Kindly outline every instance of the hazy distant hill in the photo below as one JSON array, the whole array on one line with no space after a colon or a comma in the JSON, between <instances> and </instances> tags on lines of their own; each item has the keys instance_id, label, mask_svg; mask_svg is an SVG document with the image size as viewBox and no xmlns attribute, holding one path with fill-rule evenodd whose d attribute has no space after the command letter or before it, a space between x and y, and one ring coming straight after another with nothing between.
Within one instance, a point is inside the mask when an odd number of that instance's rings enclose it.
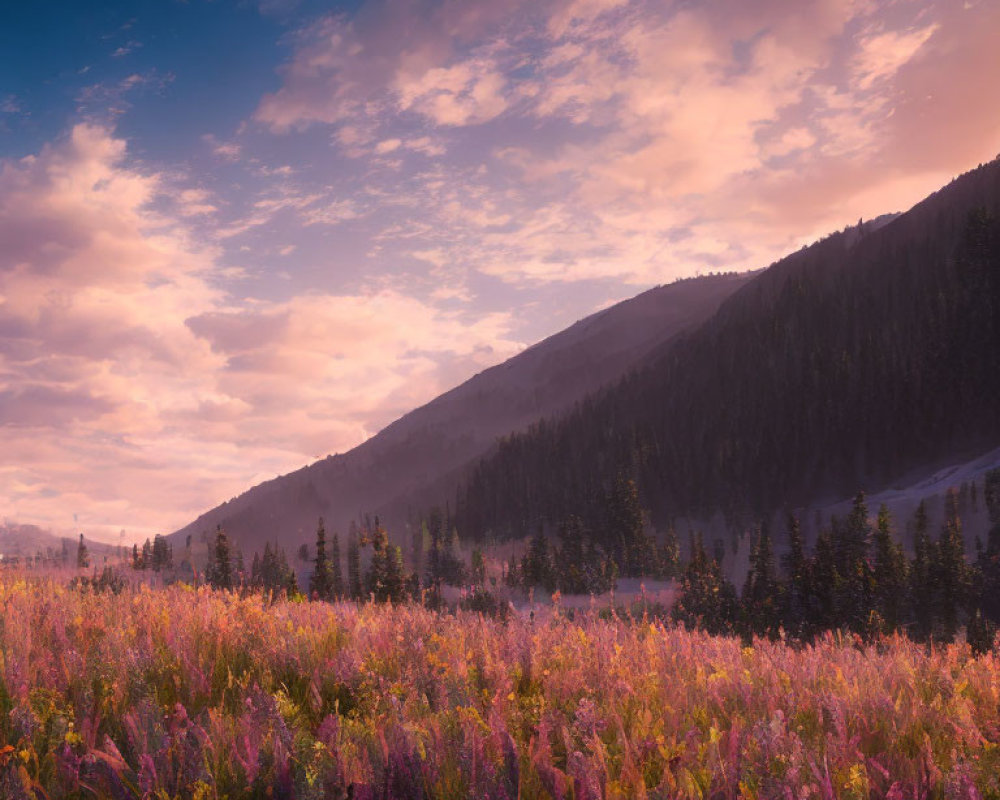
<instances>
[{"instance_id":1,"label":"hazy distant hill","mask_svg":"<svg viewBox=\"0 0 1000 800\"><path fill-rule=\"evenodd\" d=\"M848 497L860 487L875 491L907 475L917 478L941 466L963 462L1000 444L1000 161L969 172L902 215L850 228L777 262L730 297L710 320L661 352L616 386L595 394L568 415L506 439L464 483L457 501L460 529L471 536L518 536L578 513L595 530L602 526L602 499L617 475L636 478L642 502L660 527L676 516L706 518L721 510L734 520L751 520L781 509Z\"/></svg>"},{"instance_id":2,"label":"hazy distant hill","mask_svg":"<svg viewBox=\"0 0 1000 800\"><path fill-rule=\"evenodd\" d=\"M77 554L78 540L74 538L60 537L34 525L3 523L0 527L0 561L10 563L41 555L43 558L61 560L64 548L68 554L67 560L74 564ZM91 556L91 564L97 566L103 563L105 557L112 557L118 551L115 546L105 543L86 539L85 543Z\"/></svg>"},{"instance_id":3,"label":"hazy distant hill","mask_svg":"<svg viewBox=\"0 0 1000 800\"><path fill-rule=\"evenodd\" d=\"M593 315L477 376L403 417L359 447L262 484L204 514L173 536L198 538L221 523L248 554L269 539L279 539L288 547L312 539L318 515L325 516L328 529L341 530L362 511L380 514L392 534L400 538L410 510L420 512L436 501L443 504L452 497L463 470L492 447L498 437L525 428L542 417L564 412L584 396L616 380L651 353L709 318L725 299L751 279L749 274L692 278L656 288Z\"/></svg>"}]
</instances>

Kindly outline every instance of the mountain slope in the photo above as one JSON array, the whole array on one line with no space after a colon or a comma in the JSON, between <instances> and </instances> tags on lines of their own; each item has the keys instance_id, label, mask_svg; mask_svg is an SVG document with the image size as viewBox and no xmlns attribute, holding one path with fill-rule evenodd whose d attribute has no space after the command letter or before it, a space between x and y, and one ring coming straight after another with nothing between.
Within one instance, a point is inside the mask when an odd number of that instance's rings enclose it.
<instances>
[{"instance_id":1,"label":"mountain slope","mask_svg":"<svg viewBox=\"0 0 1000 800\"><path fill-rule=\"evenodd\" d=\"M491 448L498 437L523 428L543 417L565 411L582 397L617 379L651 352L712 316L723 300L746 283L750 276L729 274L685 280L651 290L595 314L473 378L385 428L382 432L348 453L330 457L288 475L269 481L210 511L173 535L199 537L221 523L247 553L261 548L265 540L279 539L289 546L311 539L319 514L326 518L328 529L342 530L361 512L379 513L398 538L411 509L419 510L438 500L443 504L453 493L465 466Z\"/></svg>"},{"instance_id":2,"label":"mountain slope","mask_svg":"<svg viewBox=\"0 0 1000 800\"><path fill-rule=\"evenodd\" d=\"M783 507L848 496L860 487L878 489L899 475L985 452L1000 443L1000 164L995 162L970 172L894 220L844 231L777 262L729 298L712 318L616 385L590 397L566 417L509 438L466 479L457 499L459 529L472 536L518 536L573 514L581 514L599 539L605 518L602 505L612 482L620 475L636 477L643 503L661 527L677 516L708 517L720 509L735 520L758 518Z\"/></svg>"}]
</instances>

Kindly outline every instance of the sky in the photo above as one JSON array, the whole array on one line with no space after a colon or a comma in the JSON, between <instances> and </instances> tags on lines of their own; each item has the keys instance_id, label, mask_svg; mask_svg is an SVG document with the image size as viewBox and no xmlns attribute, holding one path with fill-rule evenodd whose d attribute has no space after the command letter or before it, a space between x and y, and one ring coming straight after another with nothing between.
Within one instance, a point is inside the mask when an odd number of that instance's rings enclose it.
<instances>
[{"instance_id":1,"label":"sky","mask_svg":"<svg viewBox=\"0 0 1000 800\"><path fill-rule=\"evenodd\" d=\"M999 153L1000 4L992 0L684 0L352 0L137 0L0 3L0 514L3 520L116 541L169 532L252 485L358 444L403 413L589 313L658 284L701 273L754 269L856 220L905 209L957 175Z\"/></svg>"}]
</instances>

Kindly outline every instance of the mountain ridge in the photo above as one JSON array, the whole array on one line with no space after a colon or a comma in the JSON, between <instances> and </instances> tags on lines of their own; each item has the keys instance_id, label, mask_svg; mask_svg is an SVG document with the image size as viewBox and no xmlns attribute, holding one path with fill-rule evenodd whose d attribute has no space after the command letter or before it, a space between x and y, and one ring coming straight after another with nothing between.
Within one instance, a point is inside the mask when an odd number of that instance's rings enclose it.
<instances>
[{"instance_id":1,"label":"mountain ridge","mask_svg":"<svg viewBox=\"0 0 1000 800\"><path fill-rule=\"evenodd\" d=\"M412 511L423 510L432 499L445 504L467 466L493 446L497 437L511 433L543 417L563 412L589 393L616 380L648 354L709 317L727 296L753 278L753 273L726 273L682 280L654 288L595 313L529 347L509 360L487 369L400 418L351 451L326 458L260 484L205 513L171 535L174 540L202 536L221 524L242 547L251 550L276 537L288 545L311 540L318 516L325 516L328 528L341 531L362 512L381 513L391 532L400 532Z\"/></svg>"},{"instance_id":2,"label":"mountain ridge","mask_svg":"<svg viewBox=\"0 0 1000 800\"><path fill-rule=\"evenodd\" d=\"M854 226L777 261L725 300L713 317L614 386L597 393L565 418L509 438L474 469L456 500L460 529L475 537L511 537L580 513L599 528L601 499L617 475L634 476L655 524L666 527L674 516L708 516L721 508L735 521L767 515L778 508L814 503L821 494L837 501L862 487L874 488L911 469L959 456L972 457L1000 443L1000 429L990 399L1000 391L996 343L1000 318L1000 160L970 171L900 215Z\"/></svg>"}]
</instances>

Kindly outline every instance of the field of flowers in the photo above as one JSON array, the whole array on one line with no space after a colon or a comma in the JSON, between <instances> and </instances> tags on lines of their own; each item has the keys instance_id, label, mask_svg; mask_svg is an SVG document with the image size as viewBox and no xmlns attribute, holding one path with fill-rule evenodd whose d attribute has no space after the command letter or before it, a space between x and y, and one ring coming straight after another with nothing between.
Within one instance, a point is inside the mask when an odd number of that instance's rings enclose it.
<instances>
[{"instance_id":1,"label":"field of flowers","mask_svg":"<svg viewBox=\"0 0 1000 800\"><path fill-rule=\"evenodd\" d=\"M868 646L829 637L810 647L715 638L643 620L602 619L596 614L496 621L469 613L440 614L417 607L281 602L182 587L94 594L43 579L0 574L0 797L5 798L549 798L863 798L1000 797L1000 659L994 654L973 658L965 644L929 651L899 638Z\"/></svg>"}]
</instances>

